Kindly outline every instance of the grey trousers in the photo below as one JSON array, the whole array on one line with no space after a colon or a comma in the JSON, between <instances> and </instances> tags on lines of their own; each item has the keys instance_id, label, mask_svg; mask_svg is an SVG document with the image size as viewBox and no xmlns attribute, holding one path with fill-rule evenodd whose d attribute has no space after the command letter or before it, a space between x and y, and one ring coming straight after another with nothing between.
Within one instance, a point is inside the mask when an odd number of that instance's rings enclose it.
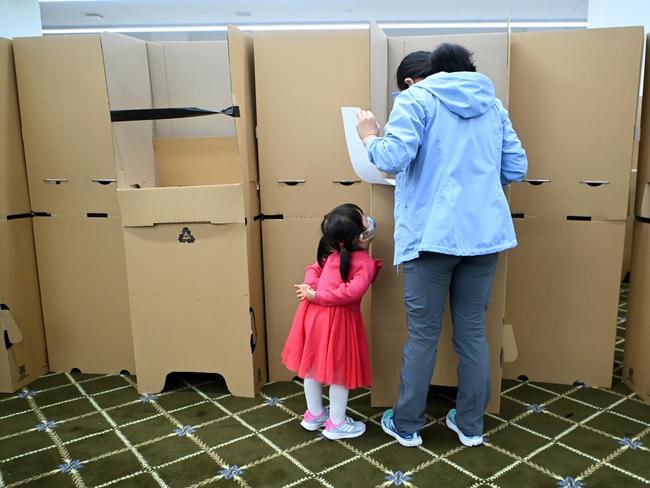
<instances>
[{"instance_id":1,"label":"grey trousers","mask_svg":"<svg viewBox=\"0 0 650 488\"><path fill-rule=\"evenodd\" d=\"M428 392L434 368L446 300L449 293L453 325L453 346L459 358L458 372L457 425L464 434L470 436L483 435L483 418L490 396L490 369L489 350L485 330L486 314L492 282L498 261L498 254L463 257L434 253L421 253L420 258L404 263L404 300L406 308L408 325L408 338L403 350L403 360L398 398L394 406L394 422L398 430L407 433L418 431L426 424L425 412Z\"/></svg>"}]
</instances>

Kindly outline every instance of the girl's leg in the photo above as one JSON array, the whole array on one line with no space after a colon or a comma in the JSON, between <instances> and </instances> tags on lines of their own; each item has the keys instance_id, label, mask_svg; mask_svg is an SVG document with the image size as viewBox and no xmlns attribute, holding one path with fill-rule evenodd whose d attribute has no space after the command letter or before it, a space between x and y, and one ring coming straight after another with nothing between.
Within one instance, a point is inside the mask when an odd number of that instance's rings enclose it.
<instances>
[{"instance_id":1,"label":"girl's leg","mask_svg":"<svg viewBox=\"0 0 650 488\"><path fill-rule=\"evenodd\" d=\"M345 420L348 396L349 390L344 387L344 386L332 384L329 389L330 409L330 420L335 426L341 423Z\"/></svg>"},{"instance_id":2,"label":"girl's leg","mask_svg":"<svg viewBox=\"0 0 650 488\"><path fill-rule=\"evenodd\" d=\"M322 384L310 378L304 378L304 390L307 404L307 408L311 415L316 417L321 415L323 413L322 390Z\"/></svg>"}]
</instances>

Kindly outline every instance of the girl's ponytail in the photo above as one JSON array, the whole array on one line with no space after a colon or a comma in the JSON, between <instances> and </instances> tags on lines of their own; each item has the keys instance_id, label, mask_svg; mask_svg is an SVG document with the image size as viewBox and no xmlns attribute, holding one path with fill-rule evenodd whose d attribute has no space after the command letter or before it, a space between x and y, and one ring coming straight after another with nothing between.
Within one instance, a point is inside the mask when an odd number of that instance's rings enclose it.
<instances>
[{"instance_id":1,"label":"girl's ponytail","mask_svg":"<svg viewBox=\"0 0 650 488\"><path fill-rule=\"evenodd\" d=\"M348 282L351 260L351 249L347 248L348 243L340 243L340 275L344 283Z\"/></svg>"}]
</instances>

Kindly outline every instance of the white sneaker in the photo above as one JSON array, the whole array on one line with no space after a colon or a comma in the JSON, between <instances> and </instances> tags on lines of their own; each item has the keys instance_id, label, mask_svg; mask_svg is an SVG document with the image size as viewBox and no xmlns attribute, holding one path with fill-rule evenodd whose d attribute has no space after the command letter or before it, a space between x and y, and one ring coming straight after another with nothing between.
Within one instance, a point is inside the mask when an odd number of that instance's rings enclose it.
<instances>
[{"instance_id":1,"label":"white sneaker","mask_svg":"<svg viewBox=\"0 0 650 488\"><path fill-rule=\"evenodd\" d=\"M323 435L330 440L334 440L348 438L353 438L361 436L366 431L366 427L364 423L359 421L355 421L349 417L345 417L344 421L338 425L333 424L330 418L328 418L325 424L325 428L323 431Z\"/></svg>"},{"instance_id":2,"label":"white sneaker","mask_svg":"<svg viewBox=\"0 0 650 488\"><path fill-rule=\"evenodd\" d=\"M452 430L457 433L458 437L462 444L468 447L473 447L481 445L484 441L483 436L467 436L462 433L456 423L456 409L451 409L448 413L446 417L446 425Z\"/></svg>"},{"instance_id":3,"label":"white sneaker","mask_svg":"<svg viewBox=\"0 0 650 488\"><path fill-rule=\"evenodd\" d=\"M329 409L325 408L321 414L317 416L312 415L307 409L303 415L303 419L301 422L301 426L305 429L312 432L324 427L329 416Z\"/></svg>"}]
</instances>

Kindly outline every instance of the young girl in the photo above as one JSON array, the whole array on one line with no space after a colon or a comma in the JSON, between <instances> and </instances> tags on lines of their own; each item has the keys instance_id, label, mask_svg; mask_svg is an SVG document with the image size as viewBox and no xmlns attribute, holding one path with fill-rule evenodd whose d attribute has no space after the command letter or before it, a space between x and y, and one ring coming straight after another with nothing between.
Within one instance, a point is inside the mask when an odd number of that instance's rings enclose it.
<instances>
[{"instance_id":1,"label":"young girl","mask_svg":"<svg viewBox=\"0 0 650 488\"><path fill-rule=\"evenodd\" d=\"M349 389L371 386L371 372L364 325L360 310L360 304L363 296L376 277L382 263L369 257L367 249L374 236L374 221L365 215L357 205L345 204L337 207L326 215L321 225L322 236L319 243L316 263L307 267L303 285L295 285L297 296L300 300L282 355L283 364L303 378L307 407L300 425L311 432L324 426L323 435L330 439L337 439L358 437L365 432L365 424L351 419L345 415ZM329 385L330 410L323 408L322 384Z\"/></svg>"}]
</instances>

